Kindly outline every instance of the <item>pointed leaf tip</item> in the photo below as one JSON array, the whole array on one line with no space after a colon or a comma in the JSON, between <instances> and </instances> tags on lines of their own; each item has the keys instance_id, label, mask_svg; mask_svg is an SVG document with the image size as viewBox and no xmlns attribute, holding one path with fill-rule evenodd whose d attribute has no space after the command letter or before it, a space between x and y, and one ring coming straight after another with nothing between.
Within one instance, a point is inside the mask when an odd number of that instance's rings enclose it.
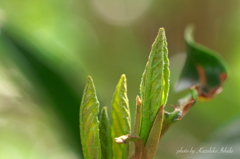
<instances>
[{"instance_id":1,"label":"pointed leaf tip","mask_svg":"<svg viewBox=\"0 0 240 159\"><path fill-rule=\"evenodd\" d=\"M160 27L159 31L164 31L166 30L162 27Z\"/></svg>"},{"instance_id":2,"label":"pointed leaf tip","mask_svg":"<svg viewBox=\"0 0 240 159\"><path fill-rule=\"evenodd\" d=\"M148 61L145 68L142 78L140 86L140 92L142 103L142 109L141 124L140 135L145 145L155 118L160 107L161 106L165 106L167 100L169 89L169 77L170 79L169 65L168 54L167 43L164 29L160 28L157 36L152 46Z\"/></svg>"},{"instance_id":3,"label":"pointed leaf tip","mask_svg":"<svg viewBox=\"0 0 240 159\"><path fill-rule=\"evenodd\" d=\"M115 90L115 92L113 96L112 105L112 135L114 138L117 137L127 134L130 134L131 132L131 127L130 123L131 123L130 113L128 100L127 93L127 83L126 76L123 74L120 79ZM121 159L125 156L128 156L129 152L129 143L128 143L124 145L120 145L114 142L113 145L113 152L115 157L116 155L116 159Z\"/></svg>"},{"instance_id":4,"label":"pointed leaf tip","mask_svg":"<svg viewBox=\"0 0 240 159\"><path fill-rule=\"evenodd\" d=\"M195 26L196 25L190 24L186 27L186 28L184 32L184 38L187 43L189 43L193 42L194 44L193 30L194 32Z\"/></svg>"},{"instance_id":5,"label":"pointed leaf tip","mask_svg":"<svg viewBox=\"0 0 240 159\"><path fill-rule=\"evenodd\" d=\"M79 117L80 127L80 134L82 146L84 157L86 159L94 159L101 158L101 148L99 136L99 123L98 118L99 106L99 102L97 98L96 93L95 87L92 78L88 75L87 82L87 83L84 90L82 100L80 107L80 113Z\"/></svg>"},{"instance_id":6,"label":"pointed leaf tip","mask_svg":"<svg viewBox=\"0 0 240 159\"><path fill-rule=\"evenodd\" d=\"M92 78L89 74L87 77L87 80L91 80L92 82Z\"/></svg>"},{"instance_id":7,"label":"pointed leaf tip","mask_svg":"<svg viewBox=\"0 0 240 159\"><path fill-rule=\"evenodd\" d=\"M122 73L121 78L126 78L126 76L127 75L123 74Z\"/></svg>"}]
</instances>

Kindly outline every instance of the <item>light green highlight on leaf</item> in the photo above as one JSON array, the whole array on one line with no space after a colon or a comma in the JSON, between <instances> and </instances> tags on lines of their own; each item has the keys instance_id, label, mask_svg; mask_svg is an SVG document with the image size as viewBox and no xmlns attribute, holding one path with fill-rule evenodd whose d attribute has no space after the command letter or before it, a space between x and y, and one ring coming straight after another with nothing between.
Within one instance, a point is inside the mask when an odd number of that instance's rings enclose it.
<instances>
[{"instance_id":1,"label":"light green highlight on leaf","mask_svg":"<svg viewBox=\"0 0 240 159\"><path fill-rule=\"evenodd\" d=\"M99 127L100 131L101 150L102 157L100 158L103 159L112 159L113 155L112 150L112 144L111 129L110 125L107 111L107 107L103 107L101 112L100 119L100 123Z\"/></svg>"},{"instance_id":2,"label":"light green highlight on leaf","mask_svg":"<svg viewBox=\"0 0 240 159\"><path fill-rule=\"evenodd\" d=\"M99 102L97 98L96 92L92 78L88 75L87 82L87 83L83 93L82 101L80 107L80 134L82 147L84 155L84 159L100 159L101 157L101 148L99 136L99 123L98 119L99 107Z\"/></svg>"},{"instance_id":3,"label":"light green highlight on leaf","mask_svg":"<svg viewBox=\"0 0 240 159\"><path fill-rule=\"evenodd\" d=\"M131 127L130 123L131 123L130 113L128 100L127 93L127 87L126 76L124 75L122 75L119 81L114 94L112 102L112 136L113 138L128 134L131 134ZM130 149L129 143L123 144L118 144L114 142L113 143L113 158L116 159L127 159L129 154L129 147Z\"/></svg>"},{"instance_id":4,"label":"light green highlight on leaf","mask_svg":"<svg viewBox=\"0 0 240 159\"><path fill-rule=\"evenodd\" d=\"M152 126L158 111L160 107L165 105L167 100L169 88L169 65L167 45L166 39L165 32L164 28L160 28L157 36L152 46L148 61L145 68L142 78L140 87L140 91L143 111L142 110L141 125L140 135L145 145Z\"/></svg>"},{"instance_id":5,"label":"light green highlight on leaf","mask_svg":"<svg viewBox=\"0 0 240 159\"><path fill-rule=\"evenodd\" d=\"M194 100L197 100L198 98L198 93L196 89L194 88L193 88L189 91L191 91L191 95Z\"/></svg>"}]
</instances>

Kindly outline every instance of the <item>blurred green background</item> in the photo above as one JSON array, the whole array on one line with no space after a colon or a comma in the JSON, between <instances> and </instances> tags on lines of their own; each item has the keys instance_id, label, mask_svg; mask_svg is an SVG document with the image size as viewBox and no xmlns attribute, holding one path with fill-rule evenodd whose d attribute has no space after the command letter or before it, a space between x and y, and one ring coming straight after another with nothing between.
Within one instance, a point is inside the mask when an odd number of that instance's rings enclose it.
<instances>
[{"instance_id":1,"label":"blurred green background","mask_svg":"<svg viewBox=\"0 0 240 159\"><path fill-rule=\"evenodd\" d=\"M188 149L192 147L197 150L203 145L217 146L218 150L223 146L233 147L234 153L226 154L225 158L238 158L237 150L240 144L239 129L240 94L239 73L240 64L239 60L240 44L240 0L234 0L134 0L5 0L0 0L0 25L1 29L0 38L0 159L77 159L82 158L78 126L78 114L81 97L87 75L91 75L94 81L101 106L110 106L113 92L122 73L126 74L128 81L128 92L132 116L135 108L135 98L139 93L140 79L143 71L153 42L157 34L159 27L165 27L167 37L171 67L171 89L177 80L184 62L184 53L185 47L183 37L184 28L190 23L195 24L196 28L195 37L196 41L218 52L227 62L230 74L224 86L224 91L211 101L202 103L197 103L183 120L174 125L164 137L160 143L156 158L172 159L183 158L206 158L205 154L175 154L182 147ZM176 95L171 91L168 105L176 103ZM236 126L231 126L232 122Z\"/></svg>"}]
</instances>

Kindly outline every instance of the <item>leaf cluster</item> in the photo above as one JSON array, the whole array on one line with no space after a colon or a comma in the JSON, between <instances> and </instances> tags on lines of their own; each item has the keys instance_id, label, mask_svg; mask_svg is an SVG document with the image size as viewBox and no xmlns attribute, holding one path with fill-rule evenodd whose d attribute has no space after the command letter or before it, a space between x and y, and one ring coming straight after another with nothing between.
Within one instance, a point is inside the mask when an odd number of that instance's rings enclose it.
<instances>
[{"instance_id":1,"label":"leaf cluster","mask_svg":"<svg viewBox=\"0 0 240 159\"><path fill-rule=\"evenodd\" d=\"M167 42L164 28L160 28L157 36L154 42L144 71L142 77L140 87L140 96L137 96L136 101L135 123L132 130L130 122L131 120L127 92L127 87L126 76L122 75L115 90L112 101L111 124L108 116L107 107L103 107L100 116L98 120L99 108L99 102L97 98L95 87L92 79L89 75L84 92L80 108L80 133L82 146L85 159L125 159L129 158L134 159L152 159L155 155L159 141L172 124L181 119L188 113L190 108L199 100L207 100L211 99L220 92L221 87L227 76L227 70L225 65L220 58L211 50L194 42L192 37L193 27L189 25L185 32L185 37L187 48L187 58L177 86L177 90L189 89L189 93L183 98L179 100L179 104L174 106L174 112L168 112L164 110L167 102L169 90L169 83L170 75Z\"/></svg>"}]
</instances>

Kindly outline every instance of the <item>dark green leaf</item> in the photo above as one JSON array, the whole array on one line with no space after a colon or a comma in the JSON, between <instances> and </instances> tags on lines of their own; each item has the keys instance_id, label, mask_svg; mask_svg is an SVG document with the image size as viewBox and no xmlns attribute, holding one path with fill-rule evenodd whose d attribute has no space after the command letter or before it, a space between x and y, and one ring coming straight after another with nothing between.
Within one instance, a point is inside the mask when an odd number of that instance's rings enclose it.
<instances>
[{"instance_id":1,"label":"dark green leaf","mask_svg":"<svg viewBox=\"0 0 240 159\"><path fill-rule=\"evenodd\" d=\"M83 151L84 157L86 159L100 159L101 157L101 148L99 136L99 123L98 119L99 107L99 103L96 94L95 88L91 77L89 76L87 80L87 83L85 88L84 91L80 108L80 134Z\"/></svg>"},{"instance_id":2,"label":"dark green leaf","mask_svg":"<svg viewBox=\"0 0 240 159\"><path fill-rule=\"evenodd\" d=\"M185 39L187 47L187 56L186 61L177 86L175 90L180 90L187 89L195 85L196 85L198 90L199 96L200 98L211 99L215 95L221 91L221 86L227 77L227 70L225 65L223 61L218 55L218 54L211 50L201 45L195 43L193 39L193 26L188 26L185 31Z\"/></svg>"},{"instance_id":3,"label":"dark green leaf","mask_svg":"<svg viewBox=\"0 0 240 159\"><path fill-rule=\"evenodd\" d=\"M126 75L122 75L117 86L113 97L112 104L112 135L114 138L117 137L128 134L131 134L131 127L130 123L131 123L129 107L127 93ZM118 144L114 142L113 145L113 149L114 159L127 159L129 154L129 147L130 149L129 143L123 144Z\"/></svg>"},{"instance_id":4,"label":"dark green leaf","mask_svg":"<svg viewBox=\"0 0 240 159\"><path fill-rule=\"evenodd\" d=\"M112 150L112 144L111 129L110 125L107 111L107 107L103 107L102 112L101 110L100 123L99 127L100 131L100 135L101 147L101 151L102 159L112 159L113 155Z\"/></svg>"}]
</instances>

